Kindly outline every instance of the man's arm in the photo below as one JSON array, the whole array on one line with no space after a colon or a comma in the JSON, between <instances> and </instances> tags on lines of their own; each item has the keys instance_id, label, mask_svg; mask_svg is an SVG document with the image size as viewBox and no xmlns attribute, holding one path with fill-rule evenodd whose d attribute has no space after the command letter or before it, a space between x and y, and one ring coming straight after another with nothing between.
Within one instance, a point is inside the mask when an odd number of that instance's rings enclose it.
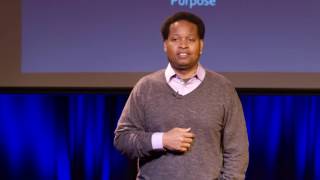
<instances>
[{"instance_id":1,"label":"man's arm","mask_svg":"<svg viewBox=\"0 0 320 180\"><path fill-rule=\"evenodd\" d=\"M145 105L144 99L146 94L141 91L141 83L138 83L132 91L127 101L120 118L117 127L115 131L114 146L123 153L132 158L141 158L146 157L151 155L153 151L162 151L166 150L173 151L185 152L189 150L191 146L194 136L189 127L188 129L182 128L174 128L166 132L159 133L157 132L147 132L145 129L145 118L144 116L145 112L144 103Z\"/></svg>"},{"instance_id":2,"label":"man's arm","mask_svg":"<svg viewBox=\"0 0 320 180\"><path fill-rule=\"evenodd\" d=\"M131 92L129 97L123 110L118 123L117 127L115 131L114 146L123 153L132 159L137 158L142 158L150 155L152 148L151 139L153 132L146 132L145 128L144 119L144 108L143 99L141 91L140 83L138 83Z\"/></svg>"},{"instance_id":3,"label":"man's arm","mask_svg":"<svg viewBox=\"0 0 320 180\"><path fill-rule=\"evenodd\" d=\"M223 132L223 137L222 141L223 149L223 166L222 179L241 180L245 178L245 174L248 166L249 157L248 146L249 146L248 141L246 125L240 100L235 90L233 89L230 96L232 98L228 101L228 105L226 105L225 124Z\"/></svg>"}]
</instances>

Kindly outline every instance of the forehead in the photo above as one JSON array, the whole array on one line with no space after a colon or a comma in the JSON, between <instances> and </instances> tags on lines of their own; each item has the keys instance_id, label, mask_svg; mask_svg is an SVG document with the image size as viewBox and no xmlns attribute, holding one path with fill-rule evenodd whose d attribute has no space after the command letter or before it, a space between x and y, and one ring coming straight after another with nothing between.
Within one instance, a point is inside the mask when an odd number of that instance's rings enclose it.
<instances>
[{"instance_id":1,"label":"forehead","mask_svg":"<svg viewBox=\"0 0 320 180\"><path fill-rule=\"evenodd\" d=\"M178 21L177 21L171 24L169 28L169 35L184 33L193 34L197 34L197 26L195 24L185 20L180 20Z\"/></svg>"}]
</instances>

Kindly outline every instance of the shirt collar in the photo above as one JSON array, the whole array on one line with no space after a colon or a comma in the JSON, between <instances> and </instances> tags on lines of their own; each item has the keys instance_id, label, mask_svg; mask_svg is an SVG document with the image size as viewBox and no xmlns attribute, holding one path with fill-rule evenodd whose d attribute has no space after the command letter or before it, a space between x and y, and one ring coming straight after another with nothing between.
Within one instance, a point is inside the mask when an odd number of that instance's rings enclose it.
<instances>
[{"instance_id":1,"label":"shirt collar","mask_svg":"<svg viewBox=\"0 0 320 180\"><path fill-rule=\"evenodd\" d=\"M168 63L167 68L165 70L165 77L167 82L171 82L169 81L176 76L176 74L170 63ZM203 81L205 77L205 70L199 62L196 74L193 76L195 77L201 81Z\"/></svg>"}]
</instances>

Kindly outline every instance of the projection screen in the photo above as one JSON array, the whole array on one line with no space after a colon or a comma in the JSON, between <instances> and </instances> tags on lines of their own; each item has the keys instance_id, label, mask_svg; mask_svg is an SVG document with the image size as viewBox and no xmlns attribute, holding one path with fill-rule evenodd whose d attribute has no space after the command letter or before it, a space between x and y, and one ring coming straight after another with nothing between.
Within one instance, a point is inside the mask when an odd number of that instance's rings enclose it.
<instances>
[{"instance_id":1,"label":"projection screen","mask_svg":"<svg viewBox=\"0 0 320 180\"><path fill-rule=\"evenodd\" d=\"M121 1L101 0L92 1L62 0L13 0L0 2L0 21L1 25L0 34L0 87L57 87L130 88L145 74L165 68L168 62L163 49L163 42L160 32L161 25L165 18L179 11L186 11L194 13L202 17L206 25L205 46L200 62L205 67L220 73L230 79L236 88L269 88L320 89L320 22L320 1L312 0L301 1L297 0L193 0L132 1L126 0Z\"/></svg>"}]
</instances>

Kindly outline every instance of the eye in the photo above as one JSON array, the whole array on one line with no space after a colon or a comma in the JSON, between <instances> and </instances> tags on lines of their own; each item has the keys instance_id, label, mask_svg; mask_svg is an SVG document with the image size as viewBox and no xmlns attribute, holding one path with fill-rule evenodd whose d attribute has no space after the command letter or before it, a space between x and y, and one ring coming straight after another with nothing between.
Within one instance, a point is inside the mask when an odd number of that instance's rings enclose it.
<instances>
[{"instance_id":1,"label":"eye","mask_svg":"<svg viewBox=\"0 0 320 180\"><path fill-rule=\"evenodd\" d=\"M188 42L195 42L195 40L196 39L192 38L187 39L190 41Z\"/></svg>"},{"instance_id":2,"label":"eye","mask_svg":"<svg viewBox=\"0 0 320 180\"><path fill-rule=\"evenodd\" d=\"M171 38L171 41L175 41L174 42L178 40L177 38Z\"/></svg>"}]
</instances>

